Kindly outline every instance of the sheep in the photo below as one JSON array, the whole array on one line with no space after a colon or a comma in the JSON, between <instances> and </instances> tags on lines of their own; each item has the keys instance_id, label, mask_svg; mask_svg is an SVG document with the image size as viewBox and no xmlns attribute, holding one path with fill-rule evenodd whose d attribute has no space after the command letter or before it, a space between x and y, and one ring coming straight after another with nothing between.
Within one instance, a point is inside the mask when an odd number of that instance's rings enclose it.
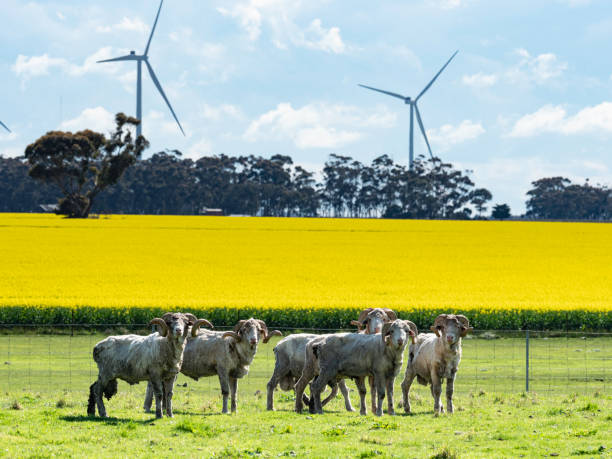
<instances>
[{"instance_id":1,"label":"sheep","mask_svg":"<svg viewBox=\"0 0 612 459\"><path fill-rule=\"evenodd\" d=\"M386 308L365 308L360 314L358 320L352 320L351 325L357 326L359 333L374 334L380 333L385 322L386 323L395 320L398 318L396 314L393 310ZM376 404L377 396L373 376L368 376L368 380L370 388L371 400L371 409L373 413L376 409Z\"/></svg>"},{"instance_id":2,"label":"sheep","mask_svg":"<svg viewBox=\"0 0 612 459\"><path fill-rule=\"evenodd\" d=\"M311 385L311 398L314 398L314 409L316 413L322 413L322 406L320 396L323 387L330 382L343 377L350 377L355 379L359 392L361 405L359 414L366 415L365 390L364 376L373 375L378 395L376 415L382 416L382 405L386 389L388 400L388 414L394 414L393 399L393 382L400 369L403 359L403 353L409 335L414 340L418 331L414 323L398 319L384 324L381 335L373 335L346 333L327 335L308 342L306 346L306 360L302 375L296 384L296 394L295 409L299 414L302 410L302 394L307 384L316 376Z\"/></svg>"},{"instance_id":3,"label":"sheep","mask_svg":"<svg viewBox=\"0 0 612 459\"><path fill-rule=\"evenodd\" d=\"M160 318L154 318L148 325L158 325L162 330L158 333L153 333L147 336L133 335L110 336L96 344L93 350L93 358L99 369L98 379L90 387L87 412L89 416L95 416L96 404L100 417L107 417L102 395L109 399L117 392L117 377L133 385L148 379L155 395L156 405L156 418L162 418L162 397L168 402L165 406L167 417L173 417L171 401L173 382L181 367L186 341L191 326L197 319L192 314L166 313Z\"/></svg>"},{"instance_id":4,"label":"sheep","mask_svg":"<svg viewBox=\"0 0 612 459\"><path fill-rule=\"evenodd\" d=\"M284 338L278 342L274 349L275 357L275 366L274 371L267 385L267 409L273 412L274 408L273 393L278 384L282 390L287 391L293 389L296 382L301 375L304 365L306 343L312 340L321 337L323 335L311 334L293 334ZM346 411L354 411L350 399L346 385L344 380L340 380L337 385L335 382L331 385L332 393L321 403L324 406L337 395L338 386L344 396ZM303 399L306 404L311 403L307 396L303 395Z\"/></svg>"},{"instance_id":5,"label":"sheep","mask_svg":"<svg viewBox=\"0 0 612 459\"><path fill-rule=\"evenodd\" d=\"M448 413L453 413L454 409L452 400L454 388L454 382L462 354L461 343L461 338L466 336L472 329L467 318L463 315L441 314L435 320L431 330L435 333L420 334L409 349L409 358L404 379L401 384L403 396L403 405L406 413L411 413L411 407L409 397L410 388L415 376L420 384L425 385L431 384L431 392L434 399L434 415L437 416L445 411L441 402L442 379L446 377L447 383L446 389L447 407Z\"/></svg>"},{"instance_id":6,"label":"sheep","mask_svg":"<svg viewBox=\"0 0 612 459\"><path fill-rule=\"evenodd\" d=\"M240 320L235 326L233 331L220 332L208 331L198 331L198 327L194 325L184 353L182 365L180 372L196 380L201 377L218 375L223 397L223 404L222 413L228 414L228 397L231 392L231 413L236 412L237 380L248 374L249 367L257 351L257 347L261 336L263 343L267 343L272 336L282 336L282 332L275 330L269 333L265 321L251 318L247 320ZM150 396L146 396L145 401L145 411L150 407Z\"/></svg>"}]
</instances>

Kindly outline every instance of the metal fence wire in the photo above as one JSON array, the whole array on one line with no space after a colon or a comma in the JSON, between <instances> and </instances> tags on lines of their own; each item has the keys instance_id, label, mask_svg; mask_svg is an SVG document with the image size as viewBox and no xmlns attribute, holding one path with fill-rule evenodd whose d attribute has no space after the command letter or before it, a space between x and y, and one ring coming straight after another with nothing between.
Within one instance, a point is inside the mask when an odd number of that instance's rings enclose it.
<instances>
[{"instance_id":1,"label":"metal fence wire","mask_svg":"<svg viewBox=\"0 0 612 459\"><path fill-rule=\"evenodd\" d=\"M612 333L526 331L522 330L476 330L462 342L463 354L454 390L459 393L477 393L482 391L506 393L529 391L540 393L607 393L612 386ZM92 349L98 341L109 335L131 333L144 334L151 333L146 324L127 325L117 324L91 325L62 325L36 326L24 325L0 325L0 390L4 393L29 392L38 393L86 391L97 376L97 368L92 358ZM265 394L267 382L274 368L274 344L279 340L275 339L268 344L261 343L248 375L239 382L240 390L253 394ZM177 381L178 387L189 387L198 392L219 395L219 385L217 377L203 378L196 382L180 374ZM355 330L305 329L294 332L325 333ZM122 390L144 392L143 385L128 389L127 383ZM402 379L406 363L404 357L404 366L396 381L396 387ZM285 337L294 330L282 330Z\"/></svg>"}]
</instances>

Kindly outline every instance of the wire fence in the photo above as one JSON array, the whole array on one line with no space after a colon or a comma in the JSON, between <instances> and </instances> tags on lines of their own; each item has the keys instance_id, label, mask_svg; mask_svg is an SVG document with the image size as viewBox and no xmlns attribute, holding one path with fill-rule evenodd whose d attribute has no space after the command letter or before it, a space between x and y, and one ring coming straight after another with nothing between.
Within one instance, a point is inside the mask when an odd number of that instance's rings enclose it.
<instances>
[{"instance_id":1,"label":"wire fence","mask_svg":"<svg viewBox=\"0 0 612 459\"><path fill-rule=\"evenodd\" d=\"M476 330L462 341L463 354L454 390L459 393L476 393L483 392L516 393L526 391L541 393L608 393L612 388L612 333L558 332L503 330ZM0 390L4 393L30 392L35 393L70 392L76 391L86 393L90 385L97 377L97 368L92 358L92 349L98 341L111 334L135 333L142 334L151 333L146 324L129 325L113 324L76 326L68 325L34 326L24 325L0 325ZM268 344L261 343L248 375L239 382L240 390L253 394L265 394L267 382L274 368L274 339ZM219 383L216 377L202 378L196 382L180 374L177 387L186 387L203 394L219 395ZM295 332L324 333L355 330L303 329ZM145 392L142 385L128 389L126 384L122 390ZM405 363L395 385L402 381ZM295 330L282 330L285 336Z\"/></svg>"}]
</instances>

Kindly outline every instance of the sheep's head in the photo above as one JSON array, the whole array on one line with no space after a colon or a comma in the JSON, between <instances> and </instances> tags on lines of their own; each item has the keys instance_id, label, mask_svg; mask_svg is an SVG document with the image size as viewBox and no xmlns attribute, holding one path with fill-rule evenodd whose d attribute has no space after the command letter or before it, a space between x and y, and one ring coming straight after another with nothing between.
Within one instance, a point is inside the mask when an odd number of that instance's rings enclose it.
<instances>
[{"instance_id":1,"label":"sheep's head","mask_svg":"<svg viewBox=\"0 0 612 459\"><path fill-rule=\"evenodd\" d=\"M393 310L386 308L365 308L360 314L358 320L351 321L351 324L357 326L360 332L364 326L365 328L365 334L374 334L382 332L383 324L396 320L397 316Z\"/></svg>"},{"instance_id":2,"label":"sheep's head","mask_svg":"<svg viewBox=\"0 0 612 459\"><path fill-rule=\"evenodd\" d=\"M193 314L187 313L166 313L160 318L155 318L149 322L149 326L156 325L160 327L160 331L159 332L162 336L181 341L187 337L190 327L198 320Z\"/></svg>"},{"instance_id":3,"label":"sheep's head","mask_svg":"<svg viewBox=\"0 0 612 459\"><path fill-rule=\"evenodd\" d=\"M458 342L461 338L466 336L468 332L472 331L473 329L469 324L468 320L464 315L442 314L435 319L434 324L430 329L439 337L443 338L449 345L453 345Z\"/></svg>"},{"instance_id":4,"label":"sheep's head","mask_svg":"<svg viewBox=\"0 0 612 459\"><path fill-rule=\"evenodd\" d=\"M266 344L272 336L282 336L282 332L275 330L269 333L266 325L264 321L257 319L251 318L247 320L240 320L235 326L233 331L226 332L221 336L226 337L230 337L238 341L245 341L249 343L252 348L256 348L260 339Z\"/></svg>"},{"instance_id":5,"label":"sheep's head","mask_svg":"<svg viewBox=\"0 0 612 459\"><path fill-rule=\"evenodd\" d=\"M413 322L406 320L400 320L398 319L384 324L381 332L383 342L388 346L391 346L402 349L406 346L409 337L414 344L414 342L418 333L417 327Z\"/></svg>"}]
</instances>

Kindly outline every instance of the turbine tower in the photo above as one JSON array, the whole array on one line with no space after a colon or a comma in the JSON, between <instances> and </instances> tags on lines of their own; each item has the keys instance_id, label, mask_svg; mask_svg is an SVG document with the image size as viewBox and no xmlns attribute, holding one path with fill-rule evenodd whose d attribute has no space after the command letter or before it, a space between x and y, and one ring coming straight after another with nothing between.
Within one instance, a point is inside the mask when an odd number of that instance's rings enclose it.
<instances>
[{"instance_id":1,"label":"turbine tower","mask_svg":"<svg viewBox=\"0 0 612 459\"><path fill-rule=\"evenodd\" d=\"M418 95L416 98L407 97L399 94L383 90L360 84L359 86L397 98L402 99L405 104L410 104L410 120L409 143L409 166L411 170L413 166L414 156L413 144L414 130L413 126L414 118L414 114L416 113L417 120L431 157L433 158L432 152L423 124L417 103L424 94L431 86L448 65L458 52L458 49L449 59L433 78Z\"/></svg>"},{"instance_id":2,"label":"turbine tower","mask_svg":"<svg viewBox=\"0 0 612 459\"><path fill-rule=\"evenodd\" d=\"M110 59L98 61L100 63L122 61L137 61L137 87L136 110L136 116L141 122L136 129L137 136L142 134L142 63L144 62L155 85L168 106L183 135L186 135L175 113L158 80L148 60L148 53L151 42L157 23L164 0L161 0L152 30L143 55L138 55L133 51L128 55Z\"/></svg>"},{"instance_id":3,"label":"turbine tower","mask_svg":"<svg viewBox=\"0 0 612 459\"><path fill-rule=\"evenodd\" d=\"M0 120L0 125L3 127L10 133L13 132L1 121Z\"/></svg>"}]
</instances>

